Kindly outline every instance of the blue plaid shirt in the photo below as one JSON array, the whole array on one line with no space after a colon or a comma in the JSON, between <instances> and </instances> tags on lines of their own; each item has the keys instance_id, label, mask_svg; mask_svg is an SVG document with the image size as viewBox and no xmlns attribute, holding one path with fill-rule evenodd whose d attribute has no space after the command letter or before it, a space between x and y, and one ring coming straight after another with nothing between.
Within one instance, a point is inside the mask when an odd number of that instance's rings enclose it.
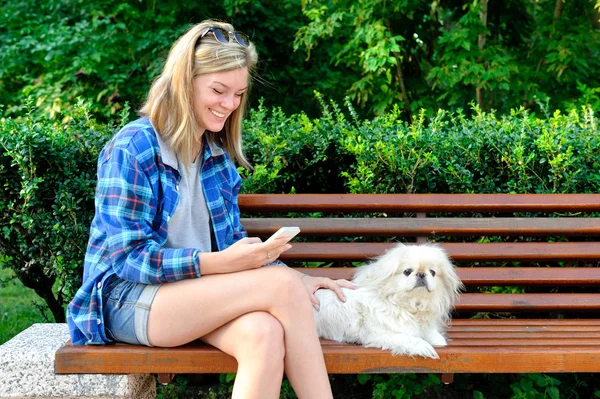
<instances>
[{"instance_id":1,"label":"blue plaid shirt","mask_svg":"<svg viewBox=\"0 0 600 399\"><path fill-rule=\"evenodd\" d=\"M167 238L167 225L179 201L178 185L180 176L170 154L161 154L157 134L147 118L141 118L125 126L101 151L98 162L98 178L95 196L95 214L92 224L85 258L83 283L68 307L67 319L73 344L103 344L111 341L105 336L103 315L102 286L114 274L125 280L147 284L155 284L199 277L201 273L198 250L193 248L163 248ZM237 196L242 181L229 155L216 145L208 144L205 139L202 156L204 161L201 172L201 182L210 216L217 248L222 251L248 234L241 225Z\"/></svg>"}]
</instances>

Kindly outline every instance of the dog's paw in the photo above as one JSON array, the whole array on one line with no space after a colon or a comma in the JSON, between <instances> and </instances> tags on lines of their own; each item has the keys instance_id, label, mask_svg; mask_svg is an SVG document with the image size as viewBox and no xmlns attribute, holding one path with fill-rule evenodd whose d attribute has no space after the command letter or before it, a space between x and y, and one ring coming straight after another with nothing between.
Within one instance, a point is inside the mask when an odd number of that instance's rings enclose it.
<instances>
[{"instance_id":1,"label":"dog's paw","mask_svg":"<svg viewBox=\"0 0 600 399\"><path fill-rule=\"evenodd\" d=\"M417 345L413 346L412 350L416 356L417 355L418 355L435 359L439 359L439 356L433 346L427 342L423 340L419 343Z\"/></svg>"},{"instance_id":2,"label":"dog's paw","mask_svg":"<svg viewBox=\"0 0 600 399\"><path fill-rule=\"evenodd\" d=\"M396 348L392 349L392 353L395 355L421 356L435 359L439 359L439 356L431 344L424 340L419 338L413 338L406 342L407 345L400 348Z\"/></svg>"},{"instance_id":3,"label":"dog's paw","mask_svg":"<svg viewBox=\"0 0 600 399\"><path fill-rule=\"evenodd\" d=\"M447 342L444 336L438 332L436 331L432 331L427 335L426 340L428 342L432 345L436 347L442 347L447 346Z\"/></svg>"}]
</instances>

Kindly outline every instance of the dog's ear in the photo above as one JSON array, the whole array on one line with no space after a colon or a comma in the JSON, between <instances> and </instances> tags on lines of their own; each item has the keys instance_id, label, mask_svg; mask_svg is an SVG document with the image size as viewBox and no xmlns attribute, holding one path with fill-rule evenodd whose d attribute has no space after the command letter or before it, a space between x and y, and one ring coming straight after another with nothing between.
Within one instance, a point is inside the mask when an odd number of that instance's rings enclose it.
<instances>
[{"instance_id":1,"label":"dog's ear","mask_svg":"<svg viewBox=\"0 0 600 399\"><path fill-rule=\"evenodd\" d=\"M457 274L455 268L449 258L446 257L443 274L443 283L446 290L453 298L455 300L461 290L464 290L464 286Z\"/></svg>"},{"instance_id":2,"label":"dog's ear","mask_svg":"<svg viewBox=\"0 0 600 399\"><path fill-rule=\"evenodd\" d=\"M354 281L358 284L381 283L396 273L406 247L402 244L398 244L398 245L377 258L374 262L362 267L360 267L355 276Z\"/></svg>"}]
</instances>

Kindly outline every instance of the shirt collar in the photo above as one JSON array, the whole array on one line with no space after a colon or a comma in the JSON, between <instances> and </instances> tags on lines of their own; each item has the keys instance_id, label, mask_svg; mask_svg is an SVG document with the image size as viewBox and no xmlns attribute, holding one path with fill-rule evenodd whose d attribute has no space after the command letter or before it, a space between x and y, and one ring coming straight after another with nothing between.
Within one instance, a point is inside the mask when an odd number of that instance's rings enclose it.
<instances>
[{"instance_id":1,"label":"shirt collar","mask_svg":"<svg viewBox=\"0 0 600 399\"><path fill-rule=\"evenodd\" d=\"M210 158L224 155L224 150L214 142L208 140L206 134L205 134L203 138L203 157L204 161L206 161Z\"/></svg>"},{"instance_id":2,"label":"shirt collar","mask_svg":"<svg viewBox=\"0 0 600 399\"><path fill-rule=\"evenodd\" d=\"M153 126L153 130L155 131L160 151L161 156L163 163L178 171L179 171L179 167L178 162L177 155L173 149L163 140L161 136ZM224 153L223 149L216 144L217 143L210 142L206 139L206 135L203 135L203 153L202 155L204 160L208 160L209 158L223 155Z\"/></svg>"},{"instance_id":3,"label":"shirt collar","mask_svg":"<svg viewBox=\"0 0 600 399\"><path fill-rule=\"evenodd\" d=\"M164 141L159 133L154 128L159 146L161 158L163 163L168 166L176 170L179 170L177 158L176 154L170 146Z\"/></svg>"}]
</instances>

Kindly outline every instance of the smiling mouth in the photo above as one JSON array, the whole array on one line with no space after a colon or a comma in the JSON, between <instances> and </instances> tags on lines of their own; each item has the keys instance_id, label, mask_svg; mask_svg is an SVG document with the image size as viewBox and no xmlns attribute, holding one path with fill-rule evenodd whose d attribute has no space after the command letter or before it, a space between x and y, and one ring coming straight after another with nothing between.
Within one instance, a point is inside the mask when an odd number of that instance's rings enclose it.
<instances>
[{"instance_id":1,"label":"smiling mouth","mask_svg":"<svg viewBox=\"0 0 600 399\"><path fill-rule=\"evenodd\" d=\"M210 109L210 112L214 115L220 118L224 118L225 116L225 114L220 113L212 109Z\"/></svg>"}]
</instances>

